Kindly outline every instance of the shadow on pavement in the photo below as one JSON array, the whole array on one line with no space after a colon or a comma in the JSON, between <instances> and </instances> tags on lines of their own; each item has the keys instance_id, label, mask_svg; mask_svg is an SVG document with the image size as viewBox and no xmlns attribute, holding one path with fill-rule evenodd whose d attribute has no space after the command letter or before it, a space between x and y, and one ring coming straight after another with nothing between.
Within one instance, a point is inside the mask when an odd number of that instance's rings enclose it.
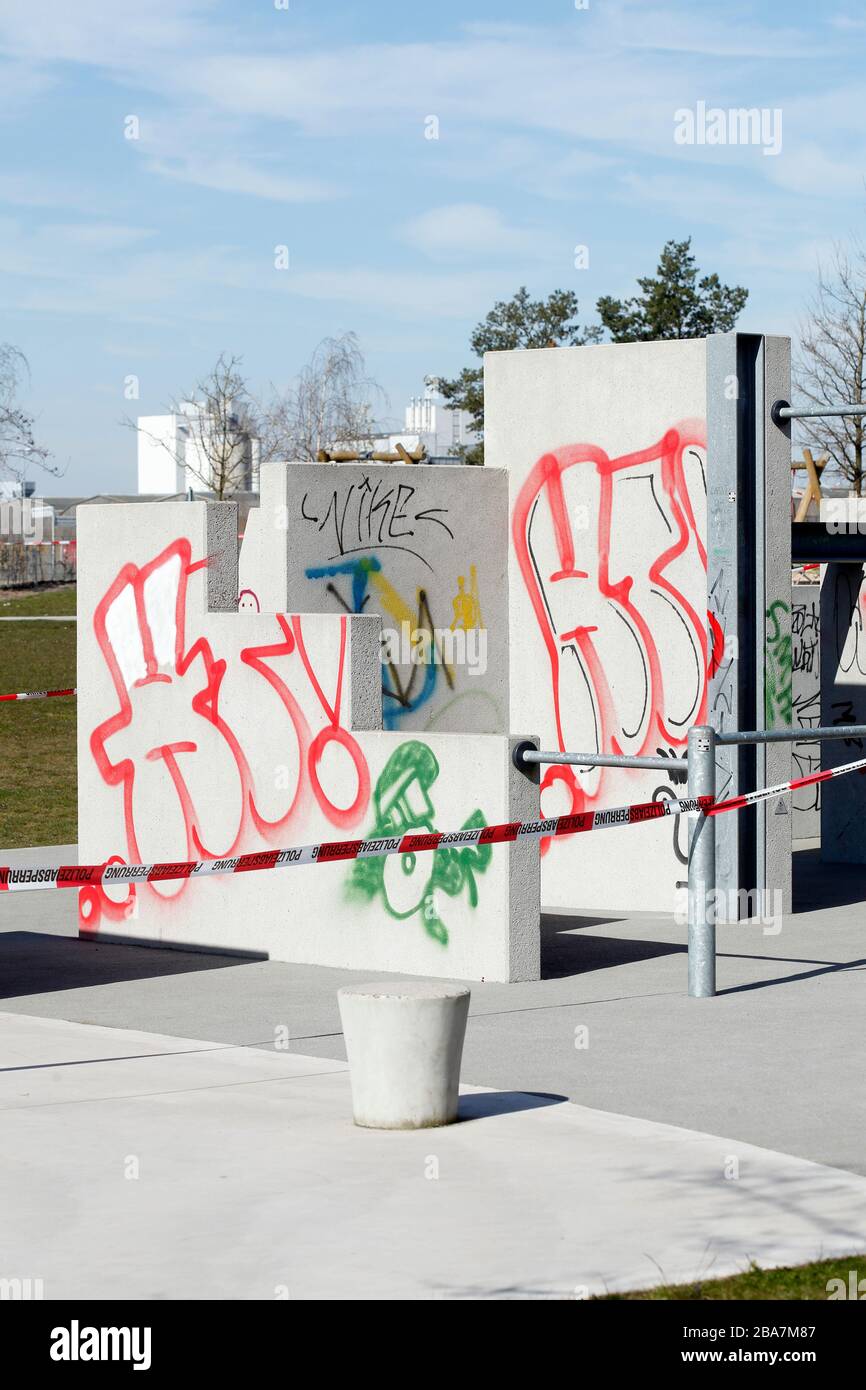
<instances>
[{"instance_id":1,"label":"shadow on pavement","mask_svg":"<svg viewBox=\"0 0 866 1390\"><path fill-rule=\"evenodd\" d=\"M775 966L787 963L796 964L810 964L819 968L782 975L718 989L717 996L745 993L774 986L790 984L805 980L852 970L860 970L866 967L866 958L843 961L814 960L798 958L752 955L745 956L732 953L719 952L719 958L740 959L751 961L763 961L770 962Z\"/></svg>"},{"instance_id":2,"label":"shadow on pavement","mask_svg":"<svg viewBox=\"0 0 866 1390\"><path fill-rule=\"evenodd\" d=\"M508 1091L493 1092L461 1095L459 1100L458 1121L462 1122L546 1107L555 1104L568 1103L568 1097L558 1094L538 1092Z\"/></svg>"},{"instance_id":3,"label":"shadow on pavement","mask_svg":"<svg viewBox=\"0 0 866 1390\"><path fill-rule=\"evenodd\" d=\"M612 937L583 934L584 929L622 922L623 918L558 915L541 915L541 979L561 978L684 952L687 947L677 943L666 941Z\"/></svg>"},{"instance_id":4,"label":"shadow on pavement","mask_svg":"<svg viewBox=\"0 0 866 1390\"><path fill-rule=\"evenodd\" d=\"M265 958L173 949L156 949L152 946L120 945L26 932L0 933L0 1000L112 983L234 967Z\"/></svg>"}]
</instances>

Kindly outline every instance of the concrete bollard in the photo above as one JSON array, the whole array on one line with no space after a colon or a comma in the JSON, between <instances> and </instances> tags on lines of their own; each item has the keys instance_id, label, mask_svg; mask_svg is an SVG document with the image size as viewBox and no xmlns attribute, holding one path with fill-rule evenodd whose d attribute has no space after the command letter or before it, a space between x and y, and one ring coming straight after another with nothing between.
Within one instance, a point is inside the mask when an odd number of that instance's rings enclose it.
<instances>
[{"instance_id":1,"label":"concrete bollard","mask_svg":"<svg viewBox=\"0 0 866 1390\"><path fill-rule=\"evenodd\" d=\"M408 983L395 982L343 987L337 993L350 1070L355 1125L385 1129L416 1129L453 1123L457 1117L460 1068L470 997L469 988L432 982Z\"/></svg>"}]
</instances>

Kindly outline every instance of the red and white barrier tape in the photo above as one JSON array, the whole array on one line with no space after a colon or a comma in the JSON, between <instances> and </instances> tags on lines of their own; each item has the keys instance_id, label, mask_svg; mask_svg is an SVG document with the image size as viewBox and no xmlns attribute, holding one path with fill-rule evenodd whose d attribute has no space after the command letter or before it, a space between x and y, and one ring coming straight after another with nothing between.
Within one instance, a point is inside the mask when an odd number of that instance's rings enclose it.
<instances>
[{"instance_id":1,"label":"red and white barrier tape","mask_svg":"<svg viewBox=\"0 0 866 1390\"><path fill-rule=\"evenodd\" d=\"M802 787L823 782L860 769L866 769L866 757L837 767L809 775L805 777L740 795L725 801L715 802L707 813L714 816L725 811L738 810L744 807L779 795L783 795Z\"/></svg>"},{"instance_id":2,"label":"red and white barrier tape","mask_svg":"<svg viewBox=\"0 0 866 1390\"><path fill-rule=\"evenodd\" d=\"M325 842L279 850L264 851L223 859L139 865L111 864L58 866L0 866L0 891L18 891L51 887L76 889L85 885L196 878L217 874L227 874L397 854L413 854L442 848L513 842L519 839L566 835L626 824L634 824L682 813L709 809L712 797L691 799L658 801L529 822L506 823L442 833L438 832L371 839Z\"/></svg>"},{"instance_id":3,"label":"red and white barrier tape","mask_svg":"<svg viewBox=\"0 0 866 1390\"><path fill-rule=\"evenodd\" d=\"M0 702L32 700L63 696L75 696L77 692L76 688L0 694Z\"/></svg>"},{"instance_id":4,"label":"red and white barrier tape","mask_svg":"<svg viewBox=\"0 0 866 1390\"><path fill-rule=\"evenodd\" d=\"M712 815L734 810L866 767L865 758L827 770L716 803L711 796L641 803L536 821L505 823L445 833L437 832L396 837L325 842L220 859L132 865L122 864L47 866L0 866L0 891L22 891L46 888L79 888L85 885L182 879L398 854L413 854L442 848L513 842L519 839L563 836L621 825L632 825L676 814L701 812Z\"/></svg>"}]
</instances>

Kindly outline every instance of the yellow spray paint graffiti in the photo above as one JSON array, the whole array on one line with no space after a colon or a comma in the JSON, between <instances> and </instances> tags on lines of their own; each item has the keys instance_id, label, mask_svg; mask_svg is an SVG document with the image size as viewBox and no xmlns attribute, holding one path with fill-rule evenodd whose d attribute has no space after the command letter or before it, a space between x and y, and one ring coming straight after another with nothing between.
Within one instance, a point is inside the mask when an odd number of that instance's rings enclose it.
<instances>
[{"instance_id":1,"label":"yellow spray paint graffiti","mask_svg":"<svg viewBox=\"0 0 866 1390\"><path fill-rule=\"evenodd\" d=\"M472 563L469 568L470 580L470 588L468 594L465 590L465 576L458 576L458 592L452 602L454 617L451 626L452 631L459 629L467 630L484 628L478 592L477 567Z\"/></svg>"},{"instance_id":2,"label":"yellow spray paint graffiti","mask_svg":"<svg viewBox=\"0 0 866 1390\"><path fill-rule=\"evenodd\" d=\"M450 635L484 630L480 601L477 567L473 562L468 567L468 589L466 573L457 576L457 592L452 600L453 620L449 628L436 628L426 590L418 586L414 602L408 600L383 572L378 556L368 555L306 569L307 578L327 580L326 589L348 613L362 613L370 608L383 616L383 722L387 729L398 728L403 717L426 705L436 691L439 668L450 692L455 690L455 653L460 649ZM342 576L351 580L351 602L341 594L335 581Z\"/></svg>"}]
</instances>

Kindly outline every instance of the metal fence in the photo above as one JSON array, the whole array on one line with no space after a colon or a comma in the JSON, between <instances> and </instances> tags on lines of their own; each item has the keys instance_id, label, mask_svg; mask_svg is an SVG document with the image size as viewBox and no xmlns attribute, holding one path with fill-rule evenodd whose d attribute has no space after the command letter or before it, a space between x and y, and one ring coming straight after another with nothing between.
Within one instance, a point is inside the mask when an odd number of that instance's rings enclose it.
<instances>
[{"instance_id":1,"label":"metal fence","mask_svg":"<svg viewBox=\"0 0 866 1390\"><path fill-rule=\"evenodd\" d=\"M49 583L73 582L76 578L77 570L77 546L75 540L25 543L21 540L0 541L0 589L20 588Z\"/></svg>"}]
</instances>

